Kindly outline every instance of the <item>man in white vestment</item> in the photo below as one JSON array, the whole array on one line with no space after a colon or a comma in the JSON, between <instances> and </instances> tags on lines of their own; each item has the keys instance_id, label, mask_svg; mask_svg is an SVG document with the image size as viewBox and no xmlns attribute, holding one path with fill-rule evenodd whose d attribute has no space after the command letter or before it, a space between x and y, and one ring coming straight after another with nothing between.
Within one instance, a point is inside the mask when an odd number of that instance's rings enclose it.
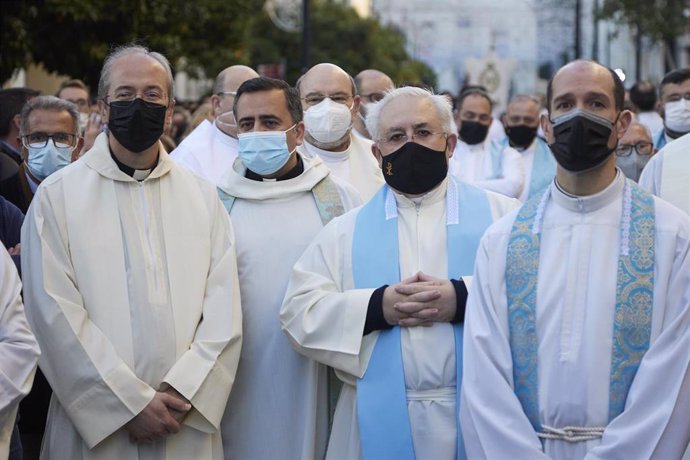
<instances>
[{"instance_id":1,"label":"man in white vestment","mask_svg":"<svg viewBox=\"0 0 690 460\"><path fill-rule=\"evenodd\" d=\"M614 71L592 61L573 61L560 69L548 84L548 116L541 119L543 128L558 165L555 181L543 195L535 197L488 229L478 250L474 283L468 299L464 347L464 376L461 407L461 422L468 458L485 459L657 459L680 459L690 438L690 327L690 217L643 190L616 168L613 150L632 120L632 113L623 109L624 87Z\"/></svg>"},{"instance_id":2,"label":"man in white vestment","mask_svg":"<svg viewBox=\"0 0 690 460\"><path fill-rule=\"evenodd\" d=\"M366 130L365 121L367 113L367 108L370 104L378 102L384 97L386 92L390 91L396 87L391 78L381 71L374 69L365 69L357 74L354 78L356 89L356 93L360 98L359 109L353 120L353 128L352 133L357 136L367 139L371 139L370 133Z\"/></svg>"},{"instance_id":3,"label":"man in white vestment","mask_svg":"<svg viewBox=\"0 0 690 460\"><path fill-rule=\"evenodd\" d=\"M251 68L241 65L233 65L220 72L216 78L212 90L211 103L214 116L214 121L203 120L170 154L171 158L189 169L198 175L218 185L222 176L232 165L237 156L238 145L236 124L232 109L236 92L239 86L246 80L258 77L257 73Z\"/></svg>"},{"instance_id":4,"label":"man in white vestment","mask_svg":"<svg viewBox=\"0 0 690 460\"><path fill-rule=\"evenodd\" d=\"M659 112L663 119L663 129L653 133L654 137L654 146L659 150L672 141L681 137L690 132L690 68L683 68L674 70L666 74L660 83L659 88L660 95L659 106Z\"/></svg>"},{"instance_id":5,"label":"man in white vestment","mask_svg":"<svg viewBox=\"0 0 690 460\"><path fill-rule=\"evenodd\" d=\"M535 97L527 95L517 95L512 98L507 107L505 119L506 138L502 141L502 145L513 149L518 152L521 158L525 176L524 185L519 198L522 202L535 195L540 194L552 183L556 169L556 162L548 146L544 140L536 135L540 119L541 104Z\"/></svg>"},{"instance_id":6,"label":"man in white vestment","mask_svg":"<svg viewBox=\"0 0 690 460\"><path fill-rule=\"evenodd\" d=\"M690 215L690 133L669 143L649 159L641 173L639 183L641 187L671 203Z\"/></svg>"},{"instance_id":7,"label":"man in white vestment","mask_svg":"<svg viewBox=\"0 0 690 460\"><path fill-rule=\"evenodd\" d=\"M488 136L489 127L492 122L492 102L487 93L478 88L472 87L462 92L458 97L455 115L459 138L449 166L450 172L461 180L481 188L503 194L510 197L517 198L521 195L524 182L524 167L520 154L511 147L506 147L499 142L491 140Z\"/></svg>"},{"instance_id":8,"label":"man in white vestment","mask_svg":"<svg viewBox=\"0 0 690 460\"><path fill-rule=\"evenodd\" d=\"M319 158L305 158L295 151L303 138L302 111L298 93L285 82L268 78L255 78L245 82L238 88L234 110L238 122L239 158L220 182L219 192L234 224L243 315L243 344L237 376L222 423L225 459L323 459L328 437L328 400L326 367L296 352L280 329L279 312L292 267L307 246L329 220L360 204L358 193L348 184L338 182Z\"/></svg>"},{"instance_id":9,"label":"man in white vestment","mask_svg":"<svg viewBox=\"0 0 690 460\"><path fill-rule=\"evenodd\" d=\"M448 175L448 163L457 139L451 128L451 106L446 98L415 87L396 88L368 110L367 129L377 141L371 149L381 165L386 183L368 203L329 222L294 266L281 312L282 328L302 354L334 368L344 384L337 406L327 454L328 459L447 459L466 458L459 430L456 397L461 380L461 340L467 278L471 275L478 238L491 221L519 205L515 200L465 184Z\"/></svg>"},{"instance_id":10,"label":"man in white vestment","mask_svg":"<svg viewBox=\"0 0 690 460\"><path fill-rule=\"evenodd\" d=\"M0 458L6 459L10 454L11 441L14 430L15 435L12 444L13 449L20 446L14 439L19 440L19 432L15 428L15 422L19 401L29 393L35 373L37 360L40 353L38 345L30 329L25 316L21 296L21 283L14 263L3 245L0 249ZM13 455L21 455L21 451L17 452L12 451Z\"/></svg>"},{"instance_id":11,"label":"man in white vestment","mask_svg":"<svg viewBox=\"0 0 690 460\"><path fill-rule=\"evenodd\" d=\"M93 148L78 161L49 176L39 187L22 227L22 266L27 317L44 352L38 362L53 391L41 456L48 459L222 459L220 422L237 367L241 340L241 316L232 227L213 186L170 160L159 140L170 121L174 105L172 73L166 57L138 46L125 46L114 51L105 59L98 90L102 113L108 121L108 132L98 136Z\"/></svg>"},{"instance_id":12,"label":"man in white vestment","mask_svg":"<svg viewBox=\"0 0 690 460\"><path fill-rule=\"evenodd\" d=\"M349 183L359 192L361 199L365 201L372 197L384 182L380 169L371 151L372 142L352 133L353 121L359 111L360 97L357 93L353 78L338 66L328 63L322 63L314 66L299 79L296 85L300 95L304 112L305 141L298 150L306 156L313 157L318 156L336 176Z\"/></svg>"}]
</instances>

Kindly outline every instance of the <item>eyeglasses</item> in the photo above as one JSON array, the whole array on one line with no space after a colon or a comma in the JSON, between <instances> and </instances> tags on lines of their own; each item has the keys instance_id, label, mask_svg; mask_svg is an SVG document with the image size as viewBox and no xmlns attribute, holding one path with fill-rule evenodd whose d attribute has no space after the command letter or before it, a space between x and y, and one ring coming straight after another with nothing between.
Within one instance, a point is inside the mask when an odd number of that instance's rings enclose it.
<instances>
[{"instance_id":1,"label":"eyeglasses","mask_svg":"<svg viewBox=\"0 0 690 460\"><path fill-rule=\"evenodd\" d=\"M50 134L40 132L37 132L22 136L22 143L27 149L31 148L38 149L46 147L49 139L51 138L56 148L63 148L74 147L77 135L73 133L67 133L61 132Z\"/></svg>"},{"instance_id":2,"label":"eyeglasses","mask_svg":"<svg viewBox=\"0 0 690 460\"><path fill-rule=\"evenodd\" d=\"M139 97L145 102L154 104L167 105L168 101L168 98L164 91L157 89L148 89L141 94L129 89L118 89L115 94L106 96L103 101L108 105L113 102L132 102Z\"/></svg>"},{"instance_id":3,"label":"eyeglasses","mask_svg":"<svg viewBox=\"0 0 690 460\"><path fill-rule=\"evenodd\" d=\"M231 91L223 91L215 93L216 95L221 96L225 95L236 96L237 94L237 92Z\"/></svg>"},{"instance_id":4,"label":"eyeglasses","mask_svg":"<svg viewBox=\"0 0 690 460\"><path fill-rule=\"evenodd\" d=\"M386 150L393 151L401 147L408 142L416 142L427 147L431 145L437 136L442 136L447 137L447 134L443 132L433 132L427 129L421 128L417 128L411 136L409 136L405 133L399 131L391 133L387 136L378 140L377 143L381 146L386 148Z\"/></svg>"},{"instance_id":5,"label":"eyeglasses","mask_svg":"<svg viewBox=\"0 0 690 460\"><path fill-rule=\"evenodd\" d=\"M379 92L371 92L373 93L365 94L361 94L360 97L365 100L371 103L379 102L380 101L385 97L385 93Z\"/></svg>"},{"instance_id":6,"label":"eyeglasses","mask_svg":"<svg viewBox=\"0 0 690 460\"><path fill-rule=\"evenodd\" d=\"M638 156L639 155L647 156L653 153L653 144L649 142L639 142L635 144L619 144L616 148L616 156L626 157L630 155L633 149L637 152Z\"/></svg>"},{"instance_id":7,"label":"eyeglasses","mask_svg":"<svg viewBox=\"0 0 690 460\"><path fill-rule=\"evenodd\" d=\"M326 95L316 93L310 94L300 100L304 101L307 106L312 106L321 103L324 99L328 98L337 103L345 105L349 105L349 101L354 97L346 93L337 93Z\"/></svg>"}]
</instances>

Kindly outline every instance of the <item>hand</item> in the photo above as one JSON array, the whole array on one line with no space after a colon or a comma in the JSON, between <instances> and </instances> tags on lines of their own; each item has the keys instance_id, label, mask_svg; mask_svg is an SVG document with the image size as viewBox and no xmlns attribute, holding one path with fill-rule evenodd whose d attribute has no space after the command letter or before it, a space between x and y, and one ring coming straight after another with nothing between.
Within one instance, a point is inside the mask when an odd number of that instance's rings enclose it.
<instances>
[{"instance_id":1,"label":"hand","mask_svg":"<svg viewBox=\"0 0 690 460\"><path fill-rule=\"evenodd\" d=\"M102 116L97 113L91 113L83 134L84 139L84 143L79 156L91 149L95 142L95 138L99 135L102 130L104 124L102 120Z\"/></svg>"},{"instance_id":2,"label":"hand","mask_svg":"<svg viewBox=\"0 0 690 460\"><path fill-rule=\"evenodd\" d=\"M125 429L129 432L129 440L133 443L149 443L162 438L170 434L179 432L180 425L169 409L172 408L177 411L186 413L191 409L191 405L182 401L175 397L165 392L156 392L155 396L147 406L136 416L125 425Z\"/></svg>"},{"instance_id":3,"label":"hand","mask_svg":"<svg viewBox=\"0 0 690 460\"><path fill-rule=\"evenodd\" d=\"M395 308L395 305L406 300L408 295L400 294L396 291L396 287L416 282L418 282L417 275L412 276L412 277L405 279L398 284L388 286L384 291L382 302L382 305L384 318L389 325L398 325L401 319L407 316L403 314Z\"/></svg>"},{"instance_id":4,"label":"hand","mask_svg":"<svg viewBox=\"0 0 690 460\"><path fill-rule=\"evenodd\" d=\"M19 256L21 251L21 245L19 242L16 246L8 248L7 250L10 256Z\"/></svg>"},{"instance_id":5,"label":"hand","mask_svg":"<svg viewBox=\"0 0 690 460\"><path fill-rule=\"evenodd\" d=\"M168 387L162 391L171 396L184 403L190 405L188 410L181 411L171 406L167 406L170 412L177 422L181 424L191 408L190 402L175 389L169 385L165 384Z\"/></svg>"},{"instance_id":6,"label":"hand","mask_svg":"<svg viewBox=\"0 0 690 460\"><path fill-rule=\"evenodd\" d=\"M429 325L433 322L447 322L452 321L455 315L457 306L457 300L454 286L450 281L436 278L420 272L416 276L417 282L400 284L395 286L396 293L406 297L403 301L397 302L394 307L402 316L398 324L407 327L422 325Z\"/></svg>"}]
</instances>

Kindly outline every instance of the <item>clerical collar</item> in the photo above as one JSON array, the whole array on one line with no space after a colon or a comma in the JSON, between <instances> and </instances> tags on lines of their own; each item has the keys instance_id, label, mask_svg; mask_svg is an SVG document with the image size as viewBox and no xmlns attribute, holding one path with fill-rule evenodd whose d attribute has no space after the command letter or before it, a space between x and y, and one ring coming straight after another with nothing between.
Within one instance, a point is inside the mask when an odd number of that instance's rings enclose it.
<instances>
[{"instance_id":1,"label":"clerical collar","mask_svg":"<svg viewBox=\"0 0 690 460\"><path fill-rule=\"evenodd\" d=\"M142 181L148 177L154 168L139 170L133 168L125 164L118 160L111 150L110 153L111 157L114 161L120 170L124 173L138 181ZM157 165L159 160L159 156L157 156L155 164Z\"/></svg>"},{"instance_id":2,"label":"clerical collar","mask_svg":"<svg viewBox=\"0 0 690 460\"><path fill-rule=\"evenodd\" d=\"M267 182L276 181L281 181L296 178L304 172L304 167L303 162L300 156L301 155L297 155L297 164L290 170L281 176L276 178L269 179L263 177L248 169L245 174L246 178L256 181L263 181Z\"/></svg>"}]
</instances>

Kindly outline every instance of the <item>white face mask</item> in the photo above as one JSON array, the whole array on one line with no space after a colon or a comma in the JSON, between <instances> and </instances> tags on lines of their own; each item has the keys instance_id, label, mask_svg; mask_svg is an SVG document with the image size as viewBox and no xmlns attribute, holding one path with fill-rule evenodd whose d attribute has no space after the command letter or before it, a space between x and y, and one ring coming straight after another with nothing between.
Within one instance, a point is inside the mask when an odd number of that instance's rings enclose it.
<instances>
[{"instance_id":1,"label":"white face mask","mask_svg":"<svg viewBox=\"0 0 690 460\"><path fill-rule=\"evenodd\" d=\"M218 127L225 130L234 131L237 127L236 122L233 111L229 110L220 114L216 117L214 121Z\"/></svg>"},{"instance_id":2,"label":"white face mask","mask_svg":"<svg viewBox=\"0 0 690 460\"><path fill-rule=\"evenodd\" d=\"M342 138L346 135L352 124L352 118L351 109L344 105L334 102L329 98L325 98L323 101L307 109L304 113L304 121L306 130L313 138L322 143L332 143Z\"/></svg>"},{"instance_id":3,"label":"white face mask","mask_svg":"<svg viewBox=\"0 0 690 460\"><path fill-rule=\"evenodd\" d=\"M665 117L664 122L666 127L671 130L684 134L690 132L690 101L685 99L680 99L682 100L666 103L664 107Z\"/></svg>"}]
</instances>

